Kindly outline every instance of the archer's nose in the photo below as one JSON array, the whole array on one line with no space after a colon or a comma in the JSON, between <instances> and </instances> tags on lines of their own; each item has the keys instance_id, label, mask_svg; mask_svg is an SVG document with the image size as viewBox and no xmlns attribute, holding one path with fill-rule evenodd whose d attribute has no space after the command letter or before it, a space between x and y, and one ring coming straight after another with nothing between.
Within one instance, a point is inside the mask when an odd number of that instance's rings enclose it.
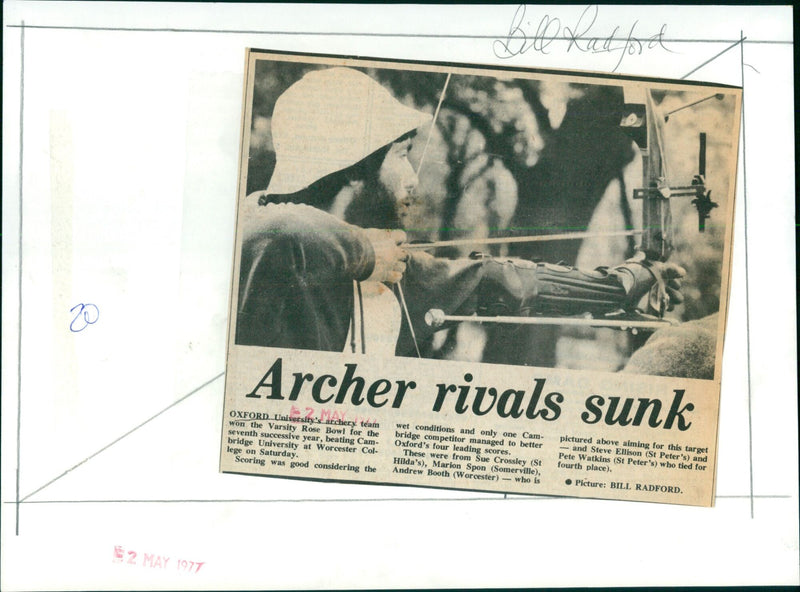
<instances>
[{"instance_id":1,"label":"archer's nose","mask_svg":"<svg viewBox=\"0 0 800 592\"><path fill-rule=\"evenodd\" d=\"M404 183L403 188L407 194L412 195L418 185L419 179L417 174L409 164L409 170L404 178Z\"/></svg>"}]
</instances>

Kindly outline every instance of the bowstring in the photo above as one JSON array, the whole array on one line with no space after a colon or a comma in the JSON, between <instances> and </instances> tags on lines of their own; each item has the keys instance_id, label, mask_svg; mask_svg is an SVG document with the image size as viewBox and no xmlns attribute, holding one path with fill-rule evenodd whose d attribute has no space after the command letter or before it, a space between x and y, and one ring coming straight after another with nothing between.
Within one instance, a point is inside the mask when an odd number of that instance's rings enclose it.
<instances>
[{"instance_id":1,"label":"bowstring","mask_svg":"<svg viewBox=\"0 0 800 592\"><path fill-rule=\"evenodd\" d=\"M435 127L452 74L448 72L431 123L416 172L418 177L422 168L433 131ZM402 308L407 321L414 346L418 358L422 358L415 332L402 287L402 279L397 283L398 293Z\"/></svg>"},{"instance_id":2,"label":"bowstring","mask_svg":"<svg viewBox=\"0 0 800 592\"><path fill-rule=\"evenodd\" d=\"M426 140L416 173L419 175L425 158L432 134L436 124L451 77L451 73L449 71L442 89L438 103L436 108Z\"/></svg>"},{"instance_id":3,"label":"bowstring","mask_svg":"<svg viewBox=\"0 0 800 592\"><path fill-rule=\"evenodd\" d=\"M401 282L398 282L397 285L399 298L409 326L411 336L415 347L416 353L418 358L422 358L418 344L413 326L407 306L402 287Z\"/></svg>"}]
</instances>

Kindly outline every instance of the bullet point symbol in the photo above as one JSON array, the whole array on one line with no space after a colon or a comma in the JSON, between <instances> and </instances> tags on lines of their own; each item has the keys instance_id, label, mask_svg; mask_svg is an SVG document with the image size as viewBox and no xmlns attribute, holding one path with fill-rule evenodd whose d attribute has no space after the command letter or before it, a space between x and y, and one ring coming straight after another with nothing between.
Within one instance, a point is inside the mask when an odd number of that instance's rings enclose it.
<instances>
[{"instance_id":1,"label":"bullet point symbol","mask_svg":"<svg viewBox=\"0 0 800 592\"><path fill-rule=\"evenodd\" d=\"M572 480L570 479L568 479L564 482L568 485L571 485L572 484Z\"/></svg>"}]
</instances>

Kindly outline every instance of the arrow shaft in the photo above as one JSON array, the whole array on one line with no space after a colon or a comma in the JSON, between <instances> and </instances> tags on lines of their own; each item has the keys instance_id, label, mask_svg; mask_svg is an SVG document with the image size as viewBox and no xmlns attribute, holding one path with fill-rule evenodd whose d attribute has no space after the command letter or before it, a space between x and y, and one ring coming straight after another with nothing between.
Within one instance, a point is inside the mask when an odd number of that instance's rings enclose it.
<instances>
[{"instance_id":1,"label":"arrow shaft","mask_svg":"<svg viewBox=\"0 0 800 592\"><path fill-rule=\"evenodd\" d=\"M657 329L674 324L666 320L641 321L614 319L592 319L567 317L563 318L549 317L479 316L444 315L442 321L506 324L547 325L560 325L583 326L601 327Z\"/></svg>"},{"instance_id":2,"label":"arrow shaft","mask_svg":"<svg viewBox=\"0 0 800 592\"><path fill-rule=\"evenodd\" d=\"M444 247L464 246L480 244L484 245L538 242L581 239L595 237L609 237L630 236L643 233L641 230L626 230L624 231L598 232L580 232L556 234L512 237L490 238L474 238L437 241L426 243L415 243L403 245L403 249L414 250L423 250Z\"/></svg>"}]
</instances>

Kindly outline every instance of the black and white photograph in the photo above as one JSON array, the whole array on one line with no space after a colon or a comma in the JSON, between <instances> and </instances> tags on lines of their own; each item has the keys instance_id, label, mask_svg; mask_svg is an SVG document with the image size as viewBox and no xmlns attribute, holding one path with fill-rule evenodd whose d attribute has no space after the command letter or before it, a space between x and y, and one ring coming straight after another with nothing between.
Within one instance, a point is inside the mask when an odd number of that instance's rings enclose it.
<instances>
[{"instance_id":1,"label":"black and white photograph","mask_svg":"<svg viewBox=\"0 0 800 592\"><path fill-rule=\"evenodd\" d=\"M346 65L255 53L252 86L249 90L239 215L241 247L236 294L235 344L246 345L713 379L719 338L723 330L738 125L737 89L606 77L393 64L350 62Z\"/></svg>"}]
</instances>

